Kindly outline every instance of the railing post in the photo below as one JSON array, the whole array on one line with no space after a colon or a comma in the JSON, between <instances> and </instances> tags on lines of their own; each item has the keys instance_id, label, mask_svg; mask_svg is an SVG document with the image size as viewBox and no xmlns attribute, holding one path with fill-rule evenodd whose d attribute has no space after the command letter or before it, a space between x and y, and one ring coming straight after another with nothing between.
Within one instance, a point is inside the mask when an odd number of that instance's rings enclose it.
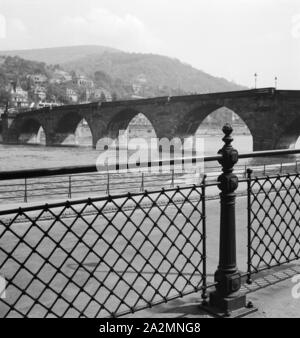
<instances>
[{"instance_id":1,"label":"railing post","mask_svg":"<svg viewBox=\"0 0 300 338\"><path fill-rule=\"evenodd\" d=\"M174 168L171 172L171 182L170 187L173 188L174 186Z\"/></svg>"},{"instance_id":2,"label":"railing post","mask_svg":"<svg viewBox=\"0 0 300 338\"><path fill-rule=\"evenodd\" d=\"M252 284L251 273L251 188L252 172L254 172L250 169L248 169L247 174L247 282L248 284Z\"/></svg>"},{"instance_id":3,"label":"railing post","mask_svg":"<svg viewBox=\"0 0 300 338\"><path fill-rule=\"evenodd\" d=\"M238 151L231 146L233 139L231 136L232 128L230 124L226 124L222 129L225 135L223 139L224 144L223 148L219 150L218 154L223 155L219 162L222 166L223 173L218 177L218 186L221 191L220 196L221 207L220 224L219 263L216 273L215 274L216 290L210 293L209 306L214 314L221 316L228 316L232 317L239 316L243 316L255 310L246 308L246 295L239 292L241 285L241 275L237 268L236 259L236 235L235 212L236 196L235 191L238 186L238 178L233 172L234 165L238 162Z\"/></svg>"},{"instance_id":4,"label":"railing post","mask_svg":"<svg viewBox=\"0 0 300 338\"><path fill-rule=\"evenodd\" d=\"M106 194L109 195L110 193L110 175L108 171L107 174L107 185Z\"/></svg>"},{"instance_id":5,"label":"railing post","mask_svg":"<svg viewBox=\"0 0 300 338\"><path fill-rule=\"evenodd\" d=\"M204 175L201 185L202 195L202 214L203 222L202 220L203 230L203 239L202 243L203 255L203 285L201 297L202 297L202 303L205 307L207 304L207 297L208 299L207 292L207 267L206 269L207 261L207 255L206 237L207 239L206 230L206 175Z\"/></svg>"},{"instance_id":6,"label":"railing post","mask_svg":"<svg viewBox=\"0 0 300 338\"><path fill-rule=\"evenodd\" d=\"M69 180L68 193L68 198L72 198L72 183L71 176L69 176Z\"/></svg>"},{"instance_id":7,"label":"railing post","mask_svg":"<svg viewBox=\"0 0 300 338\"><path fill-rule=\"evenodd\" d=\"M143 192L144 190L144 172L142 172L141 181L141 186L140 191Z\"/></svg>"},{"instance_id":8,"label":"railing post","mask_svg":"<svg viewBox=\"0 0 300 338\"><path fill-rule=\"evenodd\" d=\"M25 178L24 185L24 202L27 203L27 178Z\"/></svg>"}]
</instances>

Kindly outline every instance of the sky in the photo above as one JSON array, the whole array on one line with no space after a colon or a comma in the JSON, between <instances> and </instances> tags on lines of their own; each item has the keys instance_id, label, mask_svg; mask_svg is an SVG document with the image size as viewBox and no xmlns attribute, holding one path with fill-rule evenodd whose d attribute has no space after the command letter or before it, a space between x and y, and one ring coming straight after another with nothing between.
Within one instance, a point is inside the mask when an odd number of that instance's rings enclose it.
<instances>
[{"instance_id":1,"label":"sky","mask_svg":"<svg viewBox=\"0 0 300 338\"><path fill-rule=\"evenodd\" d=\"M300 0L294 0L0 0L0 50L26 49L62 46L95 44L114 47L125 51L161 54L176 58L210 74L250 87L254 87L254 74L257 73L257 87L270 87L275 85L275 77L278 77L278 89L300 89Z\"/></svg>"}]
</instances>

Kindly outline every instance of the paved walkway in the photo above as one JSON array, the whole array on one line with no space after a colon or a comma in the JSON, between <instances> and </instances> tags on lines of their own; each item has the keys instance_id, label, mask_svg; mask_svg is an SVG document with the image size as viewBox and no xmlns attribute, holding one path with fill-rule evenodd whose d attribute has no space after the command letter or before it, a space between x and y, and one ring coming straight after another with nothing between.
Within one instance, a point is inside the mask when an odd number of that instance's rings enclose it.
<instances>
[{"instance_id":1,"label":"paved walkway","mask_svg":"<svg viewBox=\"0 0 300 338\"><path fill-rule=\"evenodd\" d=\"M266 288L260 290L249 295L248 297L259 310L248 317L261 318L300 318L300 298L296 299L292 298L292 288L298 284L296 283L292 283L292 279L287 279L287 280ZM298 290L300 290L300 286L299 284Z\"/></svg>"},{"instance_id":2,"label":"paved walkway","mask_svg":"<svg viewBox=\"0 0 300 338\"><path fill-rule=\"evenodd\" d=\"M241 289L247 293L247 300L252 302L257 311L245 317L248 318L300 318L300 263L299 261L295 264L291 264L289 268L282 268L270 271L259 276L250 287L246 286ZM126 317L143 318L214 318L199 307L200 301L200 295L196 294L175 300L163 305L159 305L147 310L142 311ZM292 295L292 288L299 294L299 298L295 299ZM292 276L299 276L297 283L292 281Z\"/></svg>"}]
</instances>

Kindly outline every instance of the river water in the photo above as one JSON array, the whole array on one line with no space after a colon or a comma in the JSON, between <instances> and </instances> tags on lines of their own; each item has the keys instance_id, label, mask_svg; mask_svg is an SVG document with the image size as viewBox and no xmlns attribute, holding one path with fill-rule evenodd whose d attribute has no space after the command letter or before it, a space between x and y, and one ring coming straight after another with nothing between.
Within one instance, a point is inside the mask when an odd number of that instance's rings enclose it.
<instances>
[{"instance_id":1,"label":"river water","mask_svg":"<svg viewBox=\"0 0 300 338\"><path fill-rule=\"evenodd\" d=\"M153 172L147 173L137 172L113 174L103 173L73 175L71 180L72 182L70 187L70 178L66 176L35 179L28 179L25 187L25 180L3 181L0 186L0 206L4 208L6 204L25 202L45 201L57 199L89 197L131 192L139 192L145 189L150 190L156 190L162 187L168 188L176 186L183 186L202 182L203 173L198 164L192 168L175 174L170 169L161 173ZM47 147L42 145L6 145L0 144L0 170L4 171L40 168L49 168L79 165L95 165L101 152L90 147L76 146ZM236 171L240 178L245 177L245 169L250 166L254 169L255 175L260 175L264 172L278 172L280 166L270 166L266 171L261 164L269 164L288 163L292 164L283 169L289 172L295 171L296 160L300 161L300 157L292 155L284 157L273 157L242 160L235 166ZM223 146L222 135L204 136L204 152L206 156L216 155L218 150ZM240 153L252 151L252 136L238 135L234 137L233 145ZM220 172L220 165L216 162L206 162L204 171L208 176L207 180L214 181ZM213 195L218 193L217 187L211 187L215 189L210 193Z\"/></svg>"},{"instance_id":2,"label":"river water","mask_svg":"<svg viewBox=\"0 0 300 338\"><path fill-rule=\"evenodd\" d=\"M93 165L95 164L100 153L100 151L84 146L72 146L48 147L41 145L8 145L0 144L0 170L3 171L38 168L46 168L66 166L77 165ZM206 156L211 155L215 155L223 145L220 134L213 136L204 136L204 152ZM278 157L270 158L264 158L240 161L240 165L246 163L250 165L275 163L286 162L294 162L298 158L295 156L288 156L279 158ZM252 137L245 135L238 135L234 137L233 145L240 153L252 151Z\"/></svg>"}]
</instances>

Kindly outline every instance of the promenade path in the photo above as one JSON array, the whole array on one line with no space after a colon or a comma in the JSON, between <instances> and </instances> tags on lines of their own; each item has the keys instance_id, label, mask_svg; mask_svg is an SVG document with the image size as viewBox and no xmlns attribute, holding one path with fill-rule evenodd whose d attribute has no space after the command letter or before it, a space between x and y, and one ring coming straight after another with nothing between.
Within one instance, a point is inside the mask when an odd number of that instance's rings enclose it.
<instances>
[{"instance_id":1,"label":"promenade path","mask_svg":"<svg viewBox=\"0 0 300 338\"><path fill-rule=\"evenodd\" d=\"M290 270L286 268L282 269L284 274L286 270L291 276L275 284L264 287L260 286L256 291L247 294L247 301L251 301L257 310L257 311L245 317L246 318L300 318L300 298L296 299L292 297L292 289L296 284L292 282L292 277L297 271L300 277L300 261L298 261L296 265ZM170 302L166 304L156 306L151 309L138 312L132 315L126 316L129 318L214 318L211 315L203 311L199 307L199 295L194 294ZM259 279L257 282L264 286L264 279ZM268 278L272 278L273 274L269 271Z\"/></svg>"}]
</instances>

